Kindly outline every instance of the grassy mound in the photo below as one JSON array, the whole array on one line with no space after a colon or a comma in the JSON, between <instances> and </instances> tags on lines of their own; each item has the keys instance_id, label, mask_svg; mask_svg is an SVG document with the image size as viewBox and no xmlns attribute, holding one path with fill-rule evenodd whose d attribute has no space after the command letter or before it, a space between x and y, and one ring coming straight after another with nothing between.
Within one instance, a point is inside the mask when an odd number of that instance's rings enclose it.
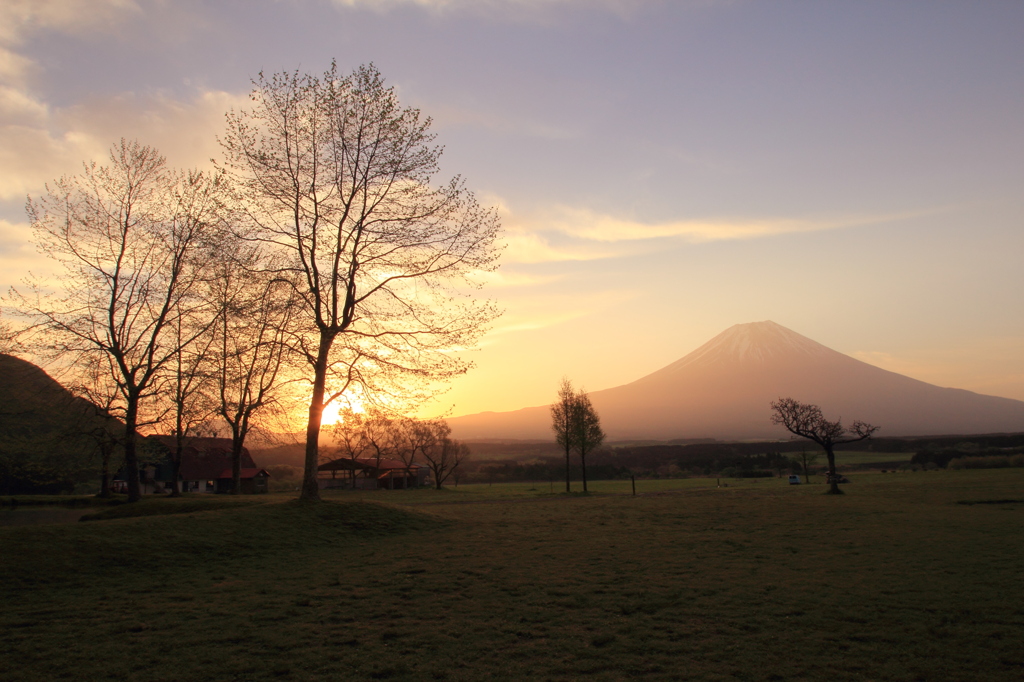
<instances>
[{"instance_id":1,"label":"grassy mound","mask_svg":"<svg viewBox=\"0 0 1024 682\"><path fill-rule=\"evenodd\" d=\"M145 573L152 584L174 583L216 567L226 574L254 571L276 573L286 571L296 554L317 546L330 547L362 536L387 537L444 525L443 521L421 513L365 502L344 503L326 502L308 504L297 501L277 502L218 500L160 499L112 508L106 522L4 529L0 535L5 550L0 555L0 583L9 588L25 589L44 585L87 586L92 580L122 575L131 580Z\"/></svg>"},{"instance_id":2,"label":"grassy mound","mask_svg":"<svg viewBox=\"0 0 1024 682\"><path fill-rule=\"evenodd\" d=\"M145 498L134 504L123 504L81 517L80 521L90 521L151 516L160 516L176 514L183 514L246 506L261 503L265 501L248 496L239 498L228 496L191 496L187 495L178 498L164 497Z\"/></svg>"},{"instance_id":3,"label":"grassy mound","mask_svg":"<svg viewBox=\"0 0 1024 682\"><path fill-rule=\"evenodd\" d=\"M0 497L0 507L8 507L12 508L34 506L52 506L78 508L83 507L91 507L110 506L122 504L128 500L126 495L115 495L108 498L101 498L95 495L15 495Z\"/></svg>"}]
</instances>

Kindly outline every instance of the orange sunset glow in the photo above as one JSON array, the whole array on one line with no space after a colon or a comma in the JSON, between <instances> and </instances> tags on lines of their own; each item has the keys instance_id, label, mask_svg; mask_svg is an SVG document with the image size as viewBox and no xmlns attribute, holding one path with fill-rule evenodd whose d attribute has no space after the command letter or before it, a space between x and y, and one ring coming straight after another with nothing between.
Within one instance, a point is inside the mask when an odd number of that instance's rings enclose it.
<instances>
[{"instance_id":1,"label":"orange sunset glow","mask_svg":"<svg viewBox=\"0 0 1024 682\"><path fill-rule=\"evenodd\" d=\"M918 0L0 0L0 682L124 680L134 682L425 682L1018 681L1024 678L1024 542L1024 1Z\"/></svg>"}]
</instances>

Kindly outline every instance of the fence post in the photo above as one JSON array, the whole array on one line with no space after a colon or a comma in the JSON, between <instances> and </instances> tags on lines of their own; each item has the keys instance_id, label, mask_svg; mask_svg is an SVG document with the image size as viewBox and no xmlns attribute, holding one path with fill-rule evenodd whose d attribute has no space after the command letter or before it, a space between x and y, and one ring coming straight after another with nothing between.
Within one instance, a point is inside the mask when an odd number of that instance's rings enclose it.
<instances>
[{"instance_id":1,"label":"fence post","mask_svg":"<svg viewBox=\"0 0 1024 682\"><path fill-rule=\"evenodd\" d=\"M632 491L633 496L637 495L636 494L635 481L635 475L631 475Z\"/></svg>"}]
</instances>

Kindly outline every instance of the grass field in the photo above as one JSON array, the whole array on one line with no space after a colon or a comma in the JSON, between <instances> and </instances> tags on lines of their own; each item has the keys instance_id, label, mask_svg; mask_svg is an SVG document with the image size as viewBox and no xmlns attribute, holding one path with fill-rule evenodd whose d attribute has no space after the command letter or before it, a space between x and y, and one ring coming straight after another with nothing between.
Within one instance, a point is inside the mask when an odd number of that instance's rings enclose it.
<instances>
[{"instance_id":1,"label":"grass field","mask_svg":"<svg viewBox=\"0 0 1024 682\"><path fill-rule=\"evenodd\" d=\"M824 496L824 485L789 486L777 479L731 481L725 489L706 479L638 481L638 497L629 495L629 482L594 482L591 496L550 494L547 484L461 486L456 490L333 493L326 504L304 506L281 495L239 499L189 497L118 506L99 512L124 518L0 529L0 680L276 680L365 679L426 680L536 679L879 680L1019 680L1024 678L1024 542L1024 469L852 475L844 497Z\"/></svg>"}]
</instances>

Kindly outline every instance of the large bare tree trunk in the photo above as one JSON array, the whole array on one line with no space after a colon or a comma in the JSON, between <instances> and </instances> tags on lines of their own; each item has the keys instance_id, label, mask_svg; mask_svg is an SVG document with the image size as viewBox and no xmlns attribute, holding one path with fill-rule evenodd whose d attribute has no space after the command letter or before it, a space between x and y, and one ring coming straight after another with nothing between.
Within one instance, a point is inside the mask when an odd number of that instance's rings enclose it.
<instances>
[{"instance_id":1,"label":"large bare tree trunk","mask_svg":"<svg viewBox=\"0 0 1024 682\"><path fill-rule=\"evenodd\" d=\"M172 456L172 466L171 497L181 497L181 490L179 482L183 449L183 437L181 434L179 424L179 432L176 436L175 443L175 451Z\"/></svg>"},{"instance_id":2,"label":"large bare tree trunk","mask_svg":"<svg viewBox=\"0 0 1024 682\"><path fill-rule=\"evenodd\" d=\"M241 494L241 453L243 446L243 441L239 433L233 433L232 444L232 487L231 494L236 495Z\"/></svg>"},{"instance_id":3,"label":"large bare tree trunk","mask_svg":"<svg viewBox=\"0 0 1024 682\"><path fill-rule=\"evenodd\" d=\"M181 451L180 448L172 463L171 497L180 497L181 495L180 475L181 469Z\"/></svg>"},{"instance_id":4,"label":"large bare tree trunk","mask_svg":"<svg viewBox=\"0 0 1024 682\"><path fill-rule=\"evenodd\" d=\"M830 446L826 451L828 463L830 489L827 494L842 494L842 492L838 486L838 482L835 467L835 458L833 450Z\"/></svg>"},{"instance_id":5,"label":"large bare tree trunk","mask_svg":"<svg viewBox=\"0 0 1024 682\"><path fill-rule=\"evenodd\" d=\"M127 480L128 502L137 502L141 499L140 484L140 476L136 446L137 434L137 405L135 400L130 400L127 407L125 418L125 463Z\"/></svg>"},{"instance_id":6,"label":"large bare tree trunk","mask_svg":"<svg viewBox=\"0 0 1024 682\"><path fill-rule=\"evenodd\" d=\"M310 402L307 426L304 476L300 499L307 500L320 500L317 478L317 471L319 460L319 437L323 411L323 404L330 349L334 338L325 332L320 334L320 342L315 369L313 392Z\"/></svg>"}]
</instances>

